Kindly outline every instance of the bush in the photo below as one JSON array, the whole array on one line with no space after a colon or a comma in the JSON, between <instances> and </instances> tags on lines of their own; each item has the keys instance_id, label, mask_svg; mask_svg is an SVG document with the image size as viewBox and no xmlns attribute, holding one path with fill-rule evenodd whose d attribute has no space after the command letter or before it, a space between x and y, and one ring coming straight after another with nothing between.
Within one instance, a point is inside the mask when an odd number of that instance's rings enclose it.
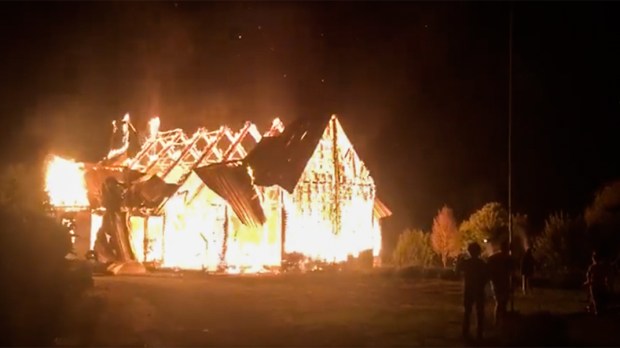
<instances>
[{"instance_id":1,"label":"bush","mask_svg":"<svg viewBox=\"0 0 620 348\"><path fill-rule=\"evenodd\" d=\"M424 267L428 267L434 264L435 258L435 254L431 246L430 238L430 234L419 230L414 230L408 229L399 235L397 244L393 254L393 259L396 266L401 267L415 266Z\"/></svg>"},{"instance_id":2,"label":"bush","mask_svg":"<svg viewBox=\"0 0 620 348\"><path fill-rule=\"evenodd\" d=\"M373 268L374 260L373 251L371 250L368 250L361 252L359 256L357 258L353 258L352 262L353 264L354 268L366 270L371 269Z\"/></svg>"},{"instance_id":3,"label":"bush","mask_svg":"<svg viewBox=\"0 0 620 348\"><path fill-rule=\"evenodd\" d=\"M589 250L585 230L585 225L582 219L578 218L573 218L562 213L556 213L549 216L546 220L543 232L535 241L536 257L540 272L544 275L555 277L557 274L571 272L584 269L587 265L589 260Z\"/></svg>"},{"instance_id":4,"label":"bush","mask_svg":"<svg viewBox=\"0 0 620 348\"><path fill-rule=\"evenodd\" d=\"M282 272L298 272L302 270L303 265L306 260L306 258L303 254L299 253L288 253L283 256L282 263Z\"/></svg>"},{"instance_id":5,"label":"bush","mask_svg":"<svg viewBox=\"0 0 620 348\"><path fill-rule=\"evenodd\" d=\"M21 344L50 345L58 333L58 325L67 297L80 290L70 280L69 264L65 257L70 249L70 243L67 231L47 217L30 213L20 213L4 210L0 214L0 218L5 226L11 226L1 232L1 244L4 248L0 258L0 271L4 277L3 288L6 302L2 303L2 314L6 316L2 321L4 325L2 338L7 345Z\"/></svg>"},{"instance_id":6,"label":"bush","mask_svg":"<svg viewBox=\"0 0 620 348\"><path fill-rule=\"evenodd\" d=\"M76 300L90 283L88 273L80 275L70 269L70 263L65 257L71 249L70 237L67 230L45 212L42 178L37 175L44 171L36 165L23 163L7 167L0 175L0 219L3 225L0 235L0 244L3 249L0 255L0 272L2 276L3 294L0 299L0 346L30 345L50 346L59 335L69 302Z\"/></svg>"}]
</instances>

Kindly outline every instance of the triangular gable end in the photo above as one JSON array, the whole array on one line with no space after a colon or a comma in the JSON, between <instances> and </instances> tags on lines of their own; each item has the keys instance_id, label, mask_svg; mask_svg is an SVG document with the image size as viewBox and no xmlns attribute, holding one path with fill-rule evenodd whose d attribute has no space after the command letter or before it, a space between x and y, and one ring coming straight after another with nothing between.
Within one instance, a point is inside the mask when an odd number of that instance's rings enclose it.
<instances>
[{"instance_id":1,"label":"triangular gable end","mask_svg":"<svg viewBox=\"0 0 620 348\"><path fill-rule=\"evenodd\" d=\"M336 115L332 115L328 124L326 125L322 135L313 152L306 164L297 184L303 181L305 176L313 172L333 172L333 161L325 161L325 157L332 159L333 153L334 135L337 143L338 153L338 160L344 170L343 176L353 178L361 175L365 183L374 186L374 181L365 165L358 155L349 139L345 133ZM322 168L327 162L331 168Z\"/></svg>"},{"instance_id":2,"label":"triangular gable end","mask_svg":"<svg viewBox=\"0 0 620 348\"><path fill-rule=\"evenodd\" d=\"M375 183L368 169L358 155L343 129L341 124L335 115L332 118L335 125L337 138L340 150L340 160L344 165L344 170L349 172L345 174L350 177L361 176L366 183L374 187L375 187ZM393 215L391 211L378 197L375 190L375 194L374 211L375 215L379 220Z\"/></svg>"},{"instance_id":3,"label":"triangular gable end","mask_svg":"<svg viewBox=\"0 0 620 348\"><path fill-rule=\"evenodd\" d=\"M306 165L297 183L298 186L306 177L312 173L334 173L333 161L325 161L325 157L332 159L334 154L329 150L333 149L334 133L338 148L338 161L344 171L341 175L345 178L361 178L363 184L375 187L375 183L368 169L355 150L353 145L346 134L336 115L332 115L330 121L326 126L320 139ZM389 209L376 195L376 191L374 191L375 200L374 207L375 216L380 219L391 216L392 212ZM323 168L328 163L329 168Z\"/></svg>"}]
</instances>

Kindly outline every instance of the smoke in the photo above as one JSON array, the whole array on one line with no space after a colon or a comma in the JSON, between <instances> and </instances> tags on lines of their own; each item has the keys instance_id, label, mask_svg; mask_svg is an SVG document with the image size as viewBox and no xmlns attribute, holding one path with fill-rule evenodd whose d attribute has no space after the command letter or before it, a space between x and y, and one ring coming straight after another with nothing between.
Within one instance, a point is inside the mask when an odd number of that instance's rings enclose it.
<instances>
[{"instance_id":1,"label":"smoke","mask_svg":"<svg viewBox=\"0 0 620 348\"><path fill-rule=\"evenodd\" d=\"M45 145L45 150L62 156L89 161L99 160L107 153L112 130L111 121L128 113L139 132L145 130L149 119L156 115L161 117L161 129L182 128L189 132L200 126L214 129L225 124L237 129L245 120L255 122L261 131L266 130L273 118L278 117L287 123L298 117L338 114L347 134L377 180L381 193L388 184L394 187L391 197L380 194L388 203L396 202L399 192L391 174L402 169L388 162L409 161L402 143L392 157L386 157L400 137L423 137L429 126L421 119L411 122L411 128L389 136L388 128L399 128L396 117L418 119L418 114L411 114L410 105L421 105L416 80L435 76L420 70L438 65L421 64L418 70L407 69L411 62L434 62L437 57L431 52L417 52L430 49L435 40L423 32L425 17L416 13L416 7L391 5L384 7L367 4L371 11L352 11L361 4L337 3L320 4L274 3L230 3L159 2L155 3L67 3L59 6L58 13L71 8L72 15L70 23L47 22L36 33L44 42L34 48L24 60L36 76L36 83L20 92L32 101L28 109L24 109L19 138L37 139Z\"/></svg>"}]
</instances>

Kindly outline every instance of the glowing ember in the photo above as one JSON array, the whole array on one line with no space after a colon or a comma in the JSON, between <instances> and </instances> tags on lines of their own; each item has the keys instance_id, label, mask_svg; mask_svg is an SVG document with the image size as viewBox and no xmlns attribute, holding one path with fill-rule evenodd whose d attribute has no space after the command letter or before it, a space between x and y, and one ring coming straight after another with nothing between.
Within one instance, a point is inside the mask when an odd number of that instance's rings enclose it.
<instances>
[{"instance_id":1,"label":"glowing ember","mask_svg":"<svg viewBox=\"0 0 620 348\"><path fill-rule=\"evenodd\" d=\"M89 204L84 176L84 169L83 164L55 156L48 163L45 181L45 190L48 194L51 205L56 207L77 208L84 208L89 206Z\"/></svg>"},{"instance_id":2,"label":"glowing ember","mask_svg":"<svg viewBox=\"0 0 620 348\"><path fill-rule=\"evenodd\" d=\"M266 134L271 136L279 134L283 132L285 127L281 120L279 118L275 118L272 122L270 129Z\"/></svg>"}]
</instances>

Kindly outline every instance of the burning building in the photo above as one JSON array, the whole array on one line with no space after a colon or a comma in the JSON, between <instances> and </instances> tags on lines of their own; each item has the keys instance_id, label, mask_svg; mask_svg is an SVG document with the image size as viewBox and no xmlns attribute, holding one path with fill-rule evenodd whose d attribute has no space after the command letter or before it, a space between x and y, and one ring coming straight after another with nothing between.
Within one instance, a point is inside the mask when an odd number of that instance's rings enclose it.
<instances>
[{"instance_id":1,"label":"burning building","mask_svg":"<svg viewBox=\"0 0 620 348\"><path fill-rule=\"evenodd\" d=\"M287 256L296 255L308 260L337 263L367 252L378 258L381 248L381 220L392 213L376 196L375 182L344 132L336 116L296 120L286 127L276 118L268 132L261 134L255 125L248 122L237 133L225 126L213 132L202 128L189 137L181 130L159 131L159 118L151 120L147 135L140 146L132 146L138 134L126 115L119 128L115 122L111 151L98 164L81 164L55 158L49 165L47 188L51 203L63 214L71 213L82 250L94 250L101 260L112 264L111 269L119 273L127 263L163 268L172 268L230 272L255 272L280 268ZM58 176L71 179L62 183Z\"/></svg>"}]
</instances>

